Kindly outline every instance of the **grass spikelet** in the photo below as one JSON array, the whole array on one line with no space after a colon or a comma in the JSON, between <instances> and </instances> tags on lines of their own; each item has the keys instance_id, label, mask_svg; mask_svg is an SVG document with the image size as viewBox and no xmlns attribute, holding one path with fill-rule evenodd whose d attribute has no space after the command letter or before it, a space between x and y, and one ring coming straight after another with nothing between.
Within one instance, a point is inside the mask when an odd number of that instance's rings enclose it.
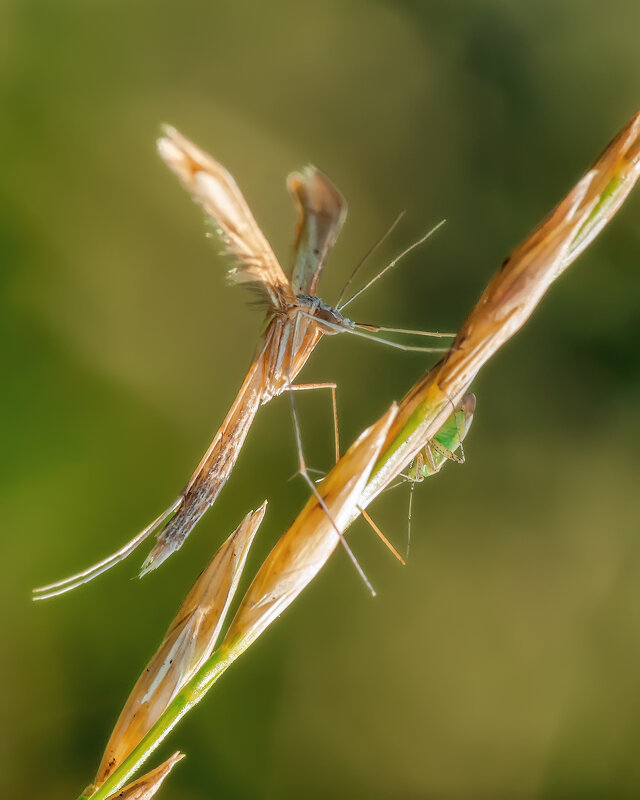
<instances>
[{"instance_id":1,"label":"grass spikelet","mask_svg":"<svg viewBox=\"0 0 640 800\"><path fill-rule=\"evenodd\" d=\"M376 424L363 432L317 488L326 506L325 511L313 496L289 529L279 540L260 569L247 592L223 642L222 647L242 653L298 595L322 568L340 541L333 523L342 533L355 509L397 410L394 404ZM332 515L330 520L326 510Z\"/></svg>"},{"instance_id":2,"label":"grass spikelet","mask_svg":"<svg viewBox=\"0 0 640 800\"><path fill-rule=\"evenodd\" d=\"M402 400L383 453L364 492L361 505L365 506L396 477L425 444L436 435L450 413L452 404L457 405L482 366L521 328L552 283L576 258L616 213L640 176L640 112L637 112L607 147L592 167L526 240L511 253L487 288L461 328L448 353Z\"/></svg>"},{"instance_id":3,"label":"grass spikelet","mask_svg":"<svg viewBox=\"0 0 640 800\"><path fill-rule=\"evenodd\" d=\"M208 566L200 575L181 607L158 650L140 676L123 709L110 738L97 773L95 785L100 786L109 775L136 746L157 720L177 693L208 659L214 648L228 609L236 590L252 542L266 510L266 502L257 511L249 512L234 532L220 548Z\"/></svg>"},{"instance_id":4,"label":"grass spikelet","mask_svg":"<svg viewBox=\"0 0 640 800\"><path fill-rule=\"evenodd\" d=\"M158 767L109 797L108 800L148 800L154 796L159 790L162 784L169 773L178 762L184 758L184 754L176 752L166 761Z\"/></svg>"},{"instance_id":5,"label":"grass spikelet","mask_svg":"<svg viewBox=\"0 0 640 800\"><path fill-rule=\"evenodd\" d=\"M177 693L153 726L137 745L111 772L94 794L82 794L81 799L105 800L122 786L188 711L201 700L210 688L230 665L298 595L320 570L340 541L338 534L314 496L306 505L291 527L281 538L265 561L245 596L223 643L200 669ZM395 403L379 421L363 432L319 485L318 492L340 531L345 527L353 512L382 446L397 410ZM132 695L141 696L136 687Z\"/></svg>"}]
</instances>

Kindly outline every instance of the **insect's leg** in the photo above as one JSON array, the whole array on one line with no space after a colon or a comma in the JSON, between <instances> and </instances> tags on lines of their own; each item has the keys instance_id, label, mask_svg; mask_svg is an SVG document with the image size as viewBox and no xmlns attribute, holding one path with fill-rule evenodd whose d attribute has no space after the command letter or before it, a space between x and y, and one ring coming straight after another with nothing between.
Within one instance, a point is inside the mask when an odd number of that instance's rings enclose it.
<instances>
[{"instance_id":1,"label":"insect's leg","mask_svg":"<svg viewBox=\"0 0 640 800\"><path fill-rule=\"evenodd\" d=\"M416 456L409 469L408 473L405 477L411 483L407 524L407 543L405 557L409 557L411 538L412 510L414 488L416 483L420 483L424 480L425 464L422 450ZM428 458L433 464L433 459L428 442L424 450Z\"/></svg>"},{"instance_id":2,"label":"insect's leg","mask_svg":"<svg viewBox=\"0 0 640 800\"><path fill-rule=\"evenodd\" d=\"M446 448L436 440L432 439L428 444L426 449L430 453L431 459L430 466L435 470L436 469L431 450L431 448L447 459L455 462L461 464L465 463L464 452L460 455ZM462 444L460 441L460 448L462 448Z\"/></svg>"},{"instance_id":3,"label":"insect's leg","mask_svg":"<svg viewBox=\"0 0 640 800\"><path fill-rule=\"evenodd\" d=\"M331 513L310 476L307 469L303 451L300 428L294 398L294 390L289 380L288 392L291 405L292 415L298 455L299 466L298 470L308 485L320 506L326 514L338 536L340 541L346 552L363 581L373 596L376 594L374 589L334 520ZM296 341L298 318L297 316L294 325L294 332L293 341Z\"/></svg>"},{"instance_id":4,"label":"insect's leg","mask_svg":"<svg viewBox=\"0 0 640 800\"><path fill-rule=\"evenodd\" d=\"M173 505L131 540L116 552L85 570L62 580L33 590L33 600L44 600L70 591L98 576L125 559L133 551L147 538L167 522L170 518L180 507L185 499L181 494Z\"/></svg>"},{"instance_id":5,"label":"insect's leg","mask_svg":"<svg viewBox=\"0 0 640 800\"><path fill-rule=\"evenodd\" d=\"M368 326L363 326L349 327L345 325L340 325L323 319L320 323L322 327L337 333L344 332L398 349L405 351L415 352L438 353L444 353L449 352L450 348L436 348L408 345L378 337L370 333L365 333L364 330L359 330L358 327L362 327L366 330ZM299 315L307 317L317 322L316 318L304 311L300 311Z\"/></svg>"},{"instance_id":6,"label":"insect's leg","mask_svg":"<svg viewBox=\"0 0 640 800\"><path fill-rule=\"evenodd\" d=\"M437 466L433 454L433 450L442 451L437 447L434 446L439 444L432 439L427 442L424 448L424 452L426 457L426 461L433 474L437 471ZM420 452L419 456L421 461L419 465L419 471L422 475L425 459Z\"/></svg>"},{"instance_id":7,"label":"insect's leg","mask_svg":"<svg viewBox=\"0 0 640 800\"><path fill-rule=\"evenodd\" d=\"M289 386L289 390L296 391L326 388L331 388L332 398L334 432L336 464L340 457L339 435L336 394L337 384L327 382L325 383L295 384Z\"/></svg>"},{"instance_id":8,"label":"insect's leg","mask_svg":"<svg viewBox=\"0 0 640 800\"><path fill-rule=\"evenodd\" d=\"M407 535L406 558L409 557L411 538L412 509L413 498L413 494L415 485L418 481L412 479L411 484L409 500L408 516L407 531Z\"/></svg>"},{"instance_id":9,"label":"insect's leg","mask_svg":"<svg viewBox=\"0 0 640 800\"><path fill-rule=\"evenodd\" d=\"M295 384L288 387L292 390L303 390L321 388L331 388L332 392L334 426L336 459L336 464L340 457L338 423L336 397L336 391L337 385L334 383L318 383L316 384ZM383 542L397 559L404 565L406 563L391 543L372 519L366 510L359 509L364 518ZM308 466L307 471L311 471Z\"/></svg>"},{"instance_id":10,"label":"insect's leg","mask_svg":"<svg viewBox=\"0 0 640 800\"><path fill-rule=\"evenodd\" d=\"M404 485L405 481L410 479L405 473L400 473L400 479L395 483L391 484L383 489L380 493L381 494L385 493L402 485Z\"/></svg>"},{"instance_id":11,"label":"insect's leg","mask_svg":"<svg viewBox=\"0 0 640 800\"><path fill-rule=\"evenodd\" d=\"M387 332L436 338L455 338L456 334L432 331L428 331L390 327L360 323L355 323L356 327L373 332Z\"/></svg>"},{"instance_id":12,"label":"insect's leg","mask_svg":"<svg viewBox=\"0 0 640 800\"><path fill-rule=\"evenodd\" d=\"M408 345L398 342L393 341L373 335L373 333L369 334L362 332L367 330L374 331L379 330L378 326L367 325L356 323L354 328L344 328L349 333L366 338L397 349L410 352L443 353L449 352L450 347L427 347L412 345ZM430 332L420 332L412 331L412 333L416 333L427 336L434 335ZM443 334L443 336L449 336L449 334ZM329 324L323 321L323 324Z\"/></svg>"},{"instance_id":13,"label":"insect's leg","mask_svg":"<svg viewBox=\"0 0 640 800\"><path fill-rule=\"evenodd\" d=\"M371 584L348 544L342 533L337 526L330 512L308 472L302 448L300 429L295 406L294 393L290 388L289 393L295 432L299 463L299 472L307 483L318 503L322 507L330 521L349 557L365 584L374 597L376 593Z\"/></svg>"},{"instance_id":14,"label":"insect's leg","mask_svg":"<svg viewBox=\"0 0 640 800\"><path fill-rule=\"evenodd\" d=\"M456 414L456 409L454 404L452 400L447 396L450 403L453 409L453 413L458 437L458 448L461 454L456 458L450 459L462 464L465 463L465 456L463 444L463 435L458 423L458 418ZM447 455L447 458L450 458L450 455Z\"/></svg>"},{"instance_id":15,"label":"insect's leg","mask_svg":"<svg viewBox=\"0 0 640 800\"><path fill-rule=\"evenodd\" d=\"M386 546L402 565L406 565L406 562L393 546L365 509L358 506L358 509L366 521Z\"/></svg>"}]
</instances>

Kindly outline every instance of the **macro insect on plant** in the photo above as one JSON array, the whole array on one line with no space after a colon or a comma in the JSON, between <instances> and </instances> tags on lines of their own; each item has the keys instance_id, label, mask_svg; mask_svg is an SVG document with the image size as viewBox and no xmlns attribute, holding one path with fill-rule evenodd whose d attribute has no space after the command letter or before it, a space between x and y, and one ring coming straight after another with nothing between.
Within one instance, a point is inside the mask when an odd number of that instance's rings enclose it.
<instances>
[{"instance_id":1,"label":"macro insect on plant","mask_svg":"<svg viewBox=\"0 0 640 800\"><path fill-rule=\"evenodd\" d=\"M464 463L464 454L462 448L462 443L468 432L472 423L476 405L476 396L470 393L463 397L459 405L437 433L425 445L417 454L402 477L411 484L410 490L407 526L407 540L406 553L408 557L411 540L411 534L413 499L413 494L416 484L437 473L447 459L459 463Z\"/></svg>"},{"instance_id":2,"label":"macro insect on plant","mask_svg":"<svg viewBox=\"0 0 640 800\"><path fill-rule=\"evenodd\" d=\"M132 692L109 743L94 784L82 793L80 800L113 800L117 797L142 797L130 794L138 785L149 786L172 765L170 760L118 793L180 721L206 694L228 668L296 598L324 566L350 523L398 477L427 477L442 464L462 438L472 417L474 399L466 392L480 369L525 323L553 281L574 261L618 210L640 175L640 112L627 124L592 167L532 234L506 260L462 326L449 352L397 404L393 403L377 422L365 429L319 485L317 497L311 497L292 525L281 537L253 579L220 645L208 638L221 627L228 593L234 584L237 559L222 573L213 566L225 558L225 543L205 573L224 585L221 599L215 585L206 587L198 580L160 648ZM265 507L247 515L232 538L245 531L250 539ZM206 631L205 641L193 643L184 631L196 628ZM136 709L145 703L143 728L138 727ZM193 606L191 601L204 596L220 598ZM214 616L202 624L193 614Z\"/></svg>"},{"instance_id":3,"label":"macro insect on plant","mask_svg":"<svg viewBox=\"0 0 640 800\"><path fill-rule=\"evenodd\" d=\"M141 575L154 569L180 547L207 509L213 504L232 471L258 408L286 390L290 393L300 471L315 495L318 491L309 476L304 459L292 391L329 388L333 395L336 459L339 455L335 383L292 383L322 336L345 332L373 339L398 349L440 353L443 349L409 345L375 337L373 333L383 331L440 337L452 335L358 324L343 316L341 310L403 256L431 235L432 231L404 251L363 288L338 307L329 306L316 296L320 275L345 220L347 207L342 195L322 172L312 166L289 176L288 187L296 203L298 215L291 280L285 274L232 176L226 169L173 128L166 126L157 151L214 223L228 251L238 263L228 272L232 282L244 284L257 293L268 309L262 341L234 403L188 483L171 506L118 551L89 568L70 577L34 590L34 599L44 599L70 591L122 561L154 532L157 540L142 567ZM369 584L347 544L342 542L362 578Z\"/></svg>"}]
</instances>

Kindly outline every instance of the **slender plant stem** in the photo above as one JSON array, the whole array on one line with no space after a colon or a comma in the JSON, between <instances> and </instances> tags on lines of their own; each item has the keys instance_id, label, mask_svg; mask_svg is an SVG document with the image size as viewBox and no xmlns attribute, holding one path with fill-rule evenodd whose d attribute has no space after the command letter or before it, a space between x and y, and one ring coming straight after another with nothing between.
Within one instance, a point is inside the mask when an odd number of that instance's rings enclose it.
<instances>
[{"instance_id":1,"label":"slender plant stem","mask_svg":"<svg viewBox=\"0 0 640 800\"><path fill-rule=\"evenodd\" d=\"M203 698L209 689L240 654L242 649L227 649L220 647L189 682L181 690L173 699L159 719L137 746L104 783L91 795L82 794L78 800L105 800L125 785L130 778L164 740L184 715Z\"/></svg>"}]
</instances>

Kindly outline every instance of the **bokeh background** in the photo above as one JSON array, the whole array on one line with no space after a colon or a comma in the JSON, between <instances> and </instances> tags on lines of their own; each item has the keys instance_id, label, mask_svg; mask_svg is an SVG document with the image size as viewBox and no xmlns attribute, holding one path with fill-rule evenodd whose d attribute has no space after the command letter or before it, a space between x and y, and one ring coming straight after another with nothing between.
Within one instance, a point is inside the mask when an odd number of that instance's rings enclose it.
<instances>
[{"instance_id":1,"label":"bokeh background","mask_svg":"<svg viewBox=\"0 0 640 800\"><path fill-rule=\"evenodd\" d=\"M288 482L297 460L286 397L262 409L226 491L177 556L143 581L132 580L144 552L80 591L43 605L29 602L30 587L64 576L113 551L171 502L199 460L239 386L257 341L261 317L242 292L224 285L225 262L205 235L202 216L155 154L154 141L163 120L176 125L231 168L284 265L290 261L294 214L283 184L287 173L312 160L332 177L350 202L350 217L321 282L321 297L334 302L353 265L403 208L407 216L369 265L369 275L443 216L448 225L350 309L356 319L406 327L456 329L506 254L570 187L640 104L640 5L634 0L431 2L200 2L3 0L0 4L1 275L2 581L0 795L71 799L90 781L125 697L202 566L247 510L269 497L270 509L248 564L254 570L307 496L301 482ZM359 522L351 542L380 595L372 601L341 551L288 612L234 667L163 748L188 753L162 792L168 798L611 798L640 796L640 421L640 195L637 191L616 219L553 289L524 330L489 364L475 384L479 404L463 468L453 464L415 493L411 562L402 569ZM323 340L302 375L306 380L338 380L342 441L347 443L425 373L430 359L343 337ZM331 423L328 397L299 397L307 460L320 469L331 464ZM370 511L400 548L406 540L408 488L387 493Z\"/></svg>"}]
</instances>

